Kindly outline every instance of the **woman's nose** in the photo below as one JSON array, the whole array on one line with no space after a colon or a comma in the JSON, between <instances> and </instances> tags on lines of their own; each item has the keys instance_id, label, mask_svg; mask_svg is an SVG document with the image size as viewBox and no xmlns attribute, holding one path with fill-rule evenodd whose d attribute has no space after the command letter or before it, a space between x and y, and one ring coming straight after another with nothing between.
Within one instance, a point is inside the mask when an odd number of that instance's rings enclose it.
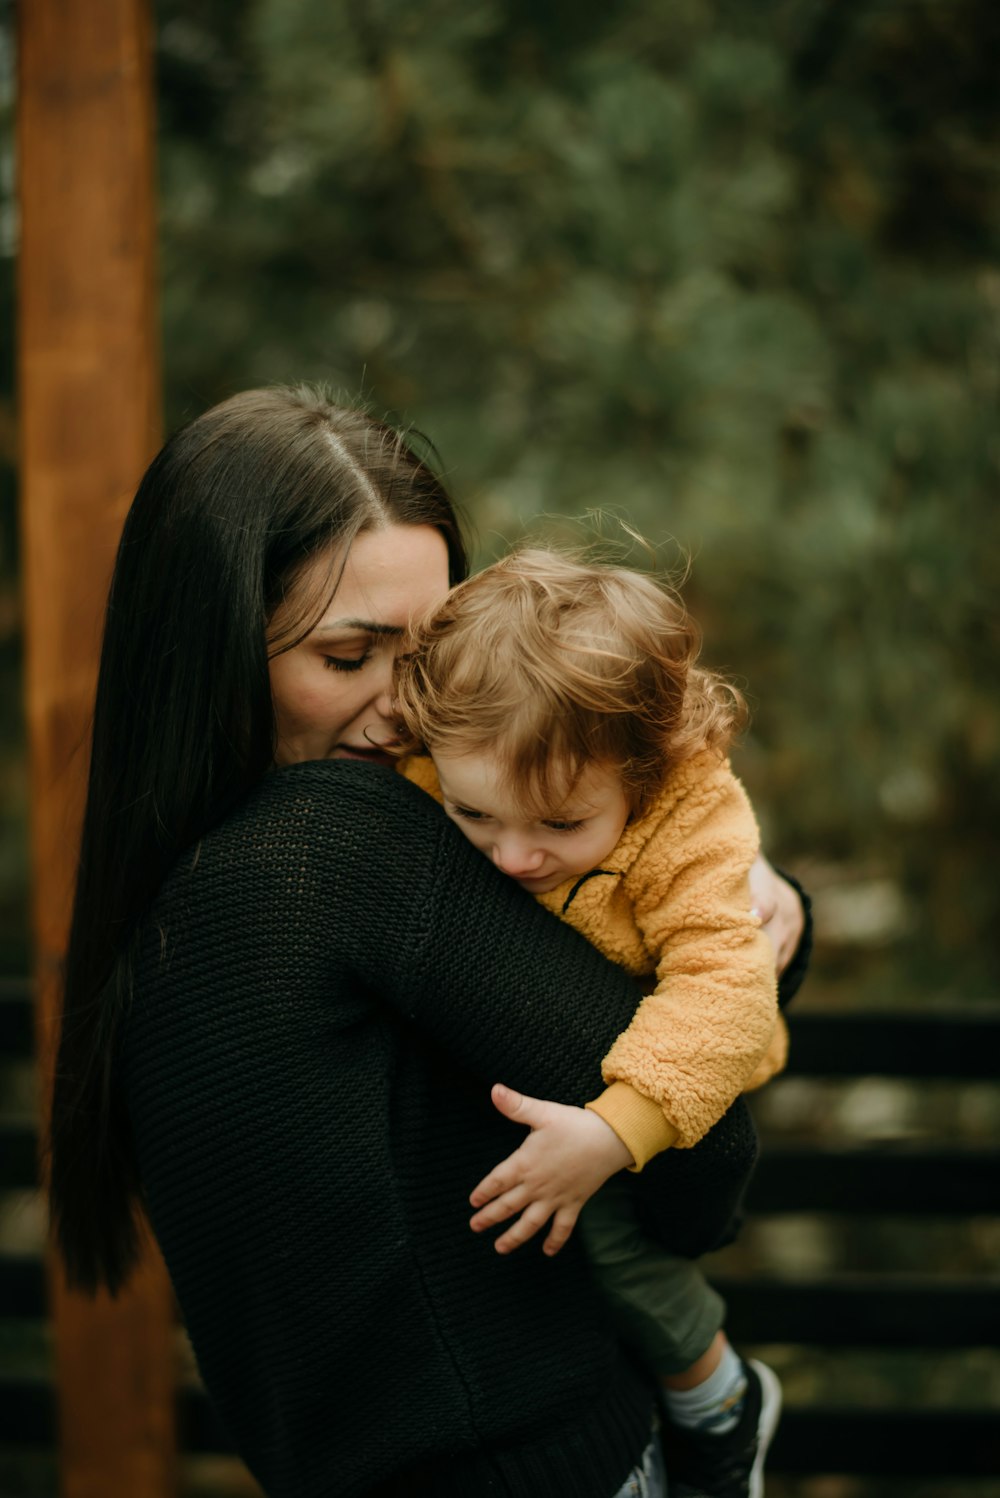
<instances>
[{"instance_id":1,"label":"woman's nose","mask_svg":"<svg viewBox=\"0 0 1000 1498\"><path fill-rule=\"evenodd\" d=\"M517 840L497 841L493 848L493 862L503 873L515 878L528 876L540 867L544 859L544 851Z\"/></svg>"},{"instance_id":2,"label":"woman's nose","mask_svg":"<svg viewBox=\"0 0 1000 1498\"><path fill-rule=\"evenodd\" d=\"M391 719L395 717L393 706L393 662L391 658L386 664L378 666L379 676L375 684L375 693L372 701L376 712L385 719Z\"/></svg>"}]
</instances>

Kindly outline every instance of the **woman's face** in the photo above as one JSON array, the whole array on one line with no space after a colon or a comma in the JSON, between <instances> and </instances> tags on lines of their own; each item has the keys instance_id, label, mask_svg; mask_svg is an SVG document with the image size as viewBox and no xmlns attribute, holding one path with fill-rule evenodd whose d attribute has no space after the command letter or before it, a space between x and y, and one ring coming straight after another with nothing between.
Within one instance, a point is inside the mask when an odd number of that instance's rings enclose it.
<instances>
[{"instance_id":1,"label":"woman's face","mask_svg":"<svg viewBox=\"0 0 1000 1498\"><path fill-rule=\"evenodd\" d=\"M393 661L411 618L440 603L448 592L448 552L443 536L431 526L394 525L360 534L351 545L341 580L322 618L302 641L270 661L270 680L277 725L276 764L286 765L307 760L349 758L391 765L393 759L380 746L391 744L396 738L395 719L391 709ZM304 589L321 588L330 571L330 556L320 555L303 571L298 585Z\"/></svg>"}]
</instances>

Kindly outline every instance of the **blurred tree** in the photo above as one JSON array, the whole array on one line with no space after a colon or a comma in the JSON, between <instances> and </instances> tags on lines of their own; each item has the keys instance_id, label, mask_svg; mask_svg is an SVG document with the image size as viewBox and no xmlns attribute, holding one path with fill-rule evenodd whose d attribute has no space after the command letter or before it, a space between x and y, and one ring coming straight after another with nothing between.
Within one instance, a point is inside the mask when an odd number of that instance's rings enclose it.
<instances>
[{"instance_id":1,"label":"blurred tree","mask_svg":"<svg viewBox=\"0 0 1000 1498\"><path fill-rule=\"evenodd\" d=\"M646 0L624 7L492 1L314 0L157 0L164 310L169 425L246 384L317 377L429 432L491 555L539 512L621 511L657 542L671 536L696 557L689 595L706 625L709 658L748 682L757 711L740 764L764 815L770 845L789 859L809 855L897 886L892 945L868 961L870 991L990 993L998 972L990 829L997 822L1000 713L996 692L999 440L994 425L1000 374L997 168L1000 98L995 82L1000 14L988 0L857 0L677 1L668 11Z\"/></svg>"},{"instance_id":2,"label":"blurred tree","mask_svg":"<svg viewBox=\"0 0 1000 1498\"><path fill-rule=\"evenodd\" d=\"M986 1L836 4L833 0L694 0L620 8L440 0L414 9L398 0L259 0L236 14L220 1L160 0L164 290L172 420L250 382L316 376L411 418L433 436L492 553L536 513L617 507L655 540L670 534L697 555L691 594L708 627L710 655L750 682L757 720L743 763L780 851L846 861L899 879L908 899L907 954L876 970L984 990L996 978L996 900L987 830L998 809L997 611L987 606L998 560L996 399L1000 386L997 155L1000 102L992 67L1000 44L1000 14Z\"/></svg>"},{"instance_id":3,"label":"blurred tree","mask_svg":"<svg viewBox=\"0 0 1000 1498\"><path fill-rule=\"evenodd\" d=\"M15 201L14 122L14 58L11 0L0 0L0 971L27 971L28 961L26 866L27 820L20 663L21 648L15 472L17 447L14 395L14 275L17 228Z\"/></svg>"}]
</instances>

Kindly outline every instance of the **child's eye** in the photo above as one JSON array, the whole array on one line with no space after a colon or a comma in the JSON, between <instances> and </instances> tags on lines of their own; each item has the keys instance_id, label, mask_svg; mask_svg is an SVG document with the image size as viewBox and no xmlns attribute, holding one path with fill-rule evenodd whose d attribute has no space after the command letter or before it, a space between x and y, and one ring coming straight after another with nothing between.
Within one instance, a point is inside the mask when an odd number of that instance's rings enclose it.
<instances>
[{"instance_id":1,"label":"child's eye","mask_svg":"<svg viewBox=\"0 0 1000 1498\"><path fill-rule=\"evenodd\" d=\"M476 810L455 805L452 809L457 816L472 821L479 821L484 820L484 814Z\"/></svg>"},{"instance_id":2,"label":"child's eye","mask_svg":"<svg viewBox=\"0 0 1000 1498\"><path fill-rule=\"evenodd\" d=\"M366 651L363 655L357 658L340 658L332 656L324 656L324 663L327 668L341 672L351 672L360 670L370 658L370 652Z\"/></svg>"},{"instance_id":3,"label":"child's eye","mask_svg":"<svg viewBox=\"0 0 1000 1498\"><path fill-rule=\"evenodd\" d=\"M585 823L581 820L573 821L564 821L548 820L544 825L550 830L560 833L572 833L581 829Z\"/></svg>"}]
</instances>

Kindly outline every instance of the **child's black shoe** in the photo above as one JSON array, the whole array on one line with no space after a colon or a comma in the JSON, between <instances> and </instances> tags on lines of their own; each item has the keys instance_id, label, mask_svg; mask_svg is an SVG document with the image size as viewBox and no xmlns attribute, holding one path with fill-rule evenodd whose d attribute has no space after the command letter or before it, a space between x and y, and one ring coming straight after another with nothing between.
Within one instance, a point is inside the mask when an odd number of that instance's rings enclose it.
<instances>
[{"instance_id":1,"label":"child's black shoe","mask_svg":"<svg viewBox=\"0 0 1000 1498\"><path fill-rule=\"evenodd\" d=\"M667 1423L663 1429L663 1444L667 1475L668 1498L764 1498L763 1470L766 1453L779 1419L781 1406L781 1386L775 1373L761 1362L745 1362L747 1386L740 1415L734 1428L722 1435L683 1428Z\"/></svg>"}]
</instances>

